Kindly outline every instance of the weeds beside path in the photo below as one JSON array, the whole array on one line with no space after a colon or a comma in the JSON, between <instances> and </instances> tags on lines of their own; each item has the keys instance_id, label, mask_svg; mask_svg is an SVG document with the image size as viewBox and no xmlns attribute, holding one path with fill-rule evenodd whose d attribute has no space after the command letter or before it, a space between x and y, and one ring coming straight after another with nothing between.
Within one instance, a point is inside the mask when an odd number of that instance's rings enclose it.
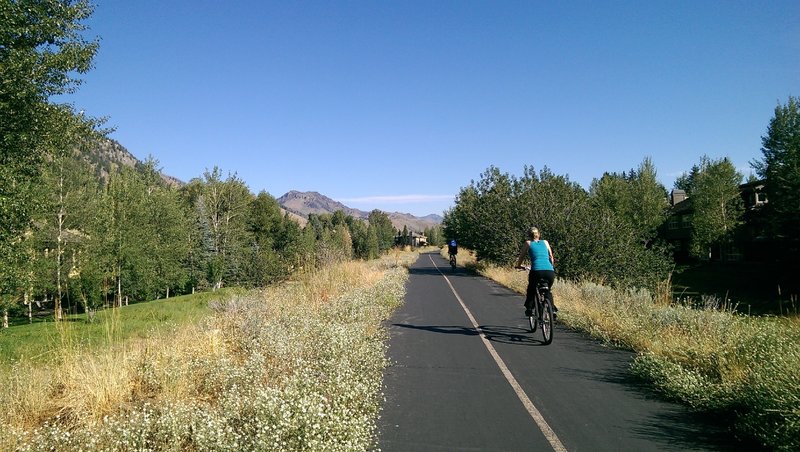
<instances>
[{"instance_id":1,"label":"weeds beside path","mask_svg":"<svg viewBox=\"0 0 800 452\"><path fill-rule=\"evenodd\" d=\"M402 301L407 273L401 265L417 258L412 252L378 261L336 264L287 284L211 302L213 313L205 321L176 328L168 334L123 341L104 348L60 350L61 359L49 364L19 364L11 371L0 374L3 435L0 441L1 450L320 450L365 450L374 446L376 421L381 401L380 387L385 361L385 332L380 325Z\"/></svg>"}]
</instances>

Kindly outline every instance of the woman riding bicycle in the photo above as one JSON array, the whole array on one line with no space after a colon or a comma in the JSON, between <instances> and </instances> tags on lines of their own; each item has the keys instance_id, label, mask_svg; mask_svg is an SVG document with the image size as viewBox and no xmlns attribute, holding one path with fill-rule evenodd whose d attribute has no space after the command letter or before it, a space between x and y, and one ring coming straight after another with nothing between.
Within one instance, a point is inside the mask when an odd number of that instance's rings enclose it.
<instances>
[{"instance_id":1,"label":"woman riding bicycle","mask_svg":"<svg viewBox=\"0 0 800 452\"><path fill-rule=\"evenodd\" d=\"M555 277L553 252L548 242L540 238L540 230L536 227L531 227L528 233L529 239L522 244L516 266L518 268L523 268L522 264L526 256L530 258L531 264L531 268L529 274L525 303L525 315L530 316L534 305L538 282L541 280L547 281L548 288L552 288ZM548 291L549 300L553 308L554 312L558 310L554 304L552 292Z\"/></svg>"}]
</instances>

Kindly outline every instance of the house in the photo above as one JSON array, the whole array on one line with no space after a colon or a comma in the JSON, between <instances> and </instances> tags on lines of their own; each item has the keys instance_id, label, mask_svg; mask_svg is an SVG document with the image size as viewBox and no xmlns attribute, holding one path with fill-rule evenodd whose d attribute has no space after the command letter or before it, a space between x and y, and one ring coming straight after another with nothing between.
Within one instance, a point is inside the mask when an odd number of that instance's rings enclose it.
<instances>
[{"instance_id":1,"label":"house","mask_svg":"<svg viewBox=\"0 0 800 452\"><path fill-rule=\"evenodd\" d=\"M405 236L400 232L398 230L398 234L395 238L395 245L409 245L413 247L427 246L427 238L424 234L412 231Z\"/></svg>"},{"instance_id":2,"label":"house","mask_svg":"<svg viewBox=\"0 0 800 452\"><path fill-rule=\"evenodd\" d=\"M424 234L411 231L410 235L411 245L414 247L426 246L427 244L427 238Z\"/></svg>"},{"instance_id":3,"label":"house","mask_svg":"<svg viewBox=\"0 0 800 452\"><path fill-rule=\"evenodd\" d=\"M733 262L762 260L767 254L765 224L762 208L767 202L763 179L743 184L739 186L745 209L743 217L743 225L734 236L732 243L712 247L706 259L714 261ZM670 195L671 208L669 217L662 229L660 236L673 245L674 259L678 262L690 260L690 243L692 228L693 203L684 190L674 189Z\"/></svg>"},{"instance_id":4,"label":"house","mask_svg":"<svg viewBox=\"0 0 800 452\"><path fill-rule=\"evenodd\" d=\"M691 219L693 211L692 200L688 198L685 191L681 189L674 189L670 195L670 202L671 206L670 213L665 226L662 226L661 236L668 242L673 245L673 256L676 261L684 261L689 260L690 256Z\"/></svg>"}]
</instances>

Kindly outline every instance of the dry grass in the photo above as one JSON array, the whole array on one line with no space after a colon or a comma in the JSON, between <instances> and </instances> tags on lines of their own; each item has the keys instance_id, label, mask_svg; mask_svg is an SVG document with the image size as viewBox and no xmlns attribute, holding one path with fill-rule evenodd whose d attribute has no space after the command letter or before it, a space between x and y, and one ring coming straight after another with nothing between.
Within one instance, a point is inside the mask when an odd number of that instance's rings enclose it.
<instances>
[{"instance_id":1,"label":"dry grass","mask_svg":"<svg viewBox=\"0 0 800 452\"><path fill-rule=\"evenodd\" d=\"M396 279L406 272L396 269L414 262L419 254L400 251L373 262L348 262L331 266L268 289L212 302L215 313L204 322L182 325L146 338L121 340L117 334L119 318L107 320L107 344L88 348L69 326L61 327L58 353L61 359L50 363L20 363L0 374L1 421L6 433L0 440L0 449L5 450L31 446L71 450L84 443L115 449L146 448L213 449L224 443L259 449L315 449L314 444L338 444L345 450L351 443L369 447L377 414L380 374L384 363L380 322L403 297ZM261 419L257 428L236 423L240 416ZM326 413L326 422L311 416L311 412Z\"/></svg>"}]
</instances>

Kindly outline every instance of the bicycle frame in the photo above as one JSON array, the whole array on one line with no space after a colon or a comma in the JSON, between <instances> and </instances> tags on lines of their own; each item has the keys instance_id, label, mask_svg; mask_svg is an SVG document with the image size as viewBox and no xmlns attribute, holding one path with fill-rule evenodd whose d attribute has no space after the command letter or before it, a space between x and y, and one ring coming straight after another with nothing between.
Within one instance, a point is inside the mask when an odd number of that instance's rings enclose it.
<instances>
[{"instance_id":1,"label":"bicycle frame","mask_svg":"<svg viewBox=\"0 0 800 452\"><path fill-rule=\"evenodd\" d=\"M528 317L530 328L530 332L534 333L541 327L544 341L544 345L548 345L552 342L554 325L554 309L553 304L547 296L550 292L550 288L547 281L539 280L535 289L534 304L531 311L532 315ZM531 271L530 267L526 266L517 268Z\"/></svg>"},{"instance_id":2,"label":"bicycle frame","mask_svg":"<svg viewBox=\"0 0 800 452\"><path fill-rule=\"evenodd\" d=\"M536 289L535 306L535 321L541 328L545 345L551 344L553 337L553 332L554 314L552 304L547 296L550 291L546 281L540 281L537 285ZM532 324L532 330L535 331L536 329Z\"/></svg>"}]
</instances>

